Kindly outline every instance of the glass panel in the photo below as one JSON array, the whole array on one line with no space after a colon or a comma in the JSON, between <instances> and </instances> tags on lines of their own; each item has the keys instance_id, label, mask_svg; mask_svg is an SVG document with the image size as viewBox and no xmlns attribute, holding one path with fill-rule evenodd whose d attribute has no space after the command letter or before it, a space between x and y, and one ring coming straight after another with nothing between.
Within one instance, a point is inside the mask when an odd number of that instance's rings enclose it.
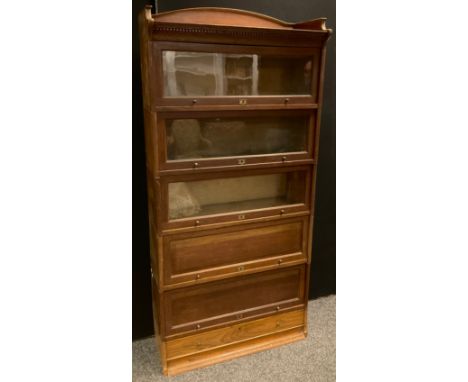
<instances>
[{"instance_id":1,"label":"glass panel","mask_svg":"<svg viewBox=\"0 0 468 382\"><path fill-rule=\"evenodd\" d=\"M311 94L312 57L280 56L249 54L233 54L169 51L163 51L164 95L171 97L194 96L230 96L279 95L306 95Z\"/></svg>"},{"instance_id":2,"label":"glass panel","mask_svg":"<svg viewBox=\"0 0 468 382\"><path fill-rule=\"evenodd\" d=\"M229 156L242 156L306 151L308 124L309 116L280 116L282 117L218 118L182 119L166 120L167 150L167 160L222 157Z\"/></svg>"},{"instance_id":3,"label":"glass panel","mask_svg":"<svg viewBox=\"0 0 468 382\"><path fill-rule=\"evenodd\" d=\"M169 188L169 218L174 219L197 216L225 213L299 203L303 203L305 195L305 181L306 177L304 172L290 172L277 174L250 176L170 183Z\"/></svg>"}]
</instances>

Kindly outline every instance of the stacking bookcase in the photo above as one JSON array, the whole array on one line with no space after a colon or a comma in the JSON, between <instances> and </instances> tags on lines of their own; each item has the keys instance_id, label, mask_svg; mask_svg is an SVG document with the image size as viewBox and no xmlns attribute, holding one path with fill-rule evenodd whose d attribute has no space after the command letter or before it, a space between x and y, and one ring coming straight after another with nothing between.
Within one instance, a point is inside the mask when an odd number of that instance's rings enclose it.
<instances>
[{"instance_id":1,"label":"stacking bookcase","mask_svg":"<svg viewBox=\"0 0 468 382\"><path fill-rule=\"evenodd\" d=\"M326 42L331 32L325 25L325 18L291 24L266 16L240 10L217 8L196 8L156 14L148 7L139 15L144 109L154 322L164 374L171 375L302 339L307 335L307 299L310 270L312 230Z\"/></svg>"}]
</instances>

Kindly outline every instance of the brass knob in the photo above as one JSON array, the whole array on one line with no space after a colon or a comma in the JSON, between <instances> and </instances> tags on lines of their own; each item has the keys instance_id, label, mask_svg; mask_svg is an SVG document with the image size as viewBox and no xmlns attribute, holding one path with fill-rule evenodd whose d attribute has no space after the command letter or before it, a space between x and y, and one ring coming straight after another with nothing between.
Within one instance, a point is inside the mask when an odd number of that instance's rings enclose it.
<instances>
[{"instance_id":1,"label":"brass knob","mask_svg":"<svg viewBox=\"0 0 468 382\"><path fill-rule=\"evenodd\" d=\"M193 165L194 167L198 167L199 165L199 163L198 162L194 162Z\"/></svg>"},{"instance_id":2,"label":"brass knob","mask_svg":"<svg viewBox=\"0 0 468 382\"><path fill-rule=\"evenodd\" d=\"M196 277L196 279L200 279L200 274L197 274Z\"/></svg>"},{"instance_id":3,"label":"brass knob","mask_svg":"<svg viewBox=\"0 0 468 382\"><path fill-rule=\"evenodd\" d=\"M287 103L291 100L289 98L285 98L284 101L286 103Z\"/></svg>"},{"instance_id":4,"label":"brass knob","mask_svg":"<svg viewBox=\"0 0 468 382\"><path fill-rule=\"evenodd\" d=\"M276 309L278 312L280 310L280 306L277 306Z\"/></svg>"},{"instance_id":5,"label":"brass knob","mask_svg":"<svg viewBox=\"0 0 468 382\"><path fill-rule=\"evenodd\" d=\"M278 265L281 265L282 261L281 259L279 260L278 261Z\"/></svg>"},{"instance_id":6,"label":"brass knob","mask_svg":"<svg viewBox=\"0 0 468 382\"><path fill-rule=\"evenodd\" d=\"M284 157L283 155L282 160L284 163L287 159L287 157L285 156Z\"/></svg>"},{"instance_id":7,"label":"brass knob","mask_svg":"<svg viewBox=\"0 0 468 382\"><path fill-rule=\"evenodd\" d=\"M200 225L200 221L198 220L196 220L195 223L195 225Z\"/></svg>"},{"instance_id":8,"label":"brass knob","mask_svg":"<svg viewBox=\"0 0 468 382\"><path fill-rule=\"evenodd\" d=\"M201 328L200 324L197 324L196 327L196 329L200 329Z\"/></svg>"},{"instance_id":9,"label":"brass knob","mask_svg":"<svg viewBox=\"0 0 468 382\"><path fill-rule=\"evenodd\" d=\"M238 269L238 271L243 271L244 270L244 266L239 266Z\"/></svg>"},{"instance_id":10,"label":"brass knob","mask_svg":"<svg viewBox=\"0 0 468 382\"><path fill-rule=\"evenodd\" d=\"M192 102L194 104L195 104L199 101L197 99L193 99Z\"/></svg>"},{"instance_id":11,"label":"brass knob","mask_svg":"<svg viewBox=\"0 0 468 382\"><path fill-rule=\"evenodd\" d=\"M284 208L283 210L282 208L280 211L281 214L284 214L285 212Z\"/></svg>"}]
</instances>

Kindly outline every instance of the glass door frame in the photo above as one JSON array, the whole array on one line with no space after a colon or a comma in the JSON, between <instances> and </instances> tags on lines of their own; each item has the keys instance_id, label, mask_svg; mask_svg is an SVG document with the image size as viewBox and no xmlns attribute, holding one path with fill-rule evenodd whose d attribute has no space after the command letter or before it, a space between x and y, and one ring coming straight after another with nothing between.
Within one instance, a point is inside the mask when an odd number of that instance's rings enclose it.
<instances>
[{"instance_id":1,"label":"glass door frame","mask_svg":"<svg viewBox=\"0 0 468 382\"><path fill-rule=\"evenodd\" d=\"M211 170L221 167L226 168L236 168L245 167L245 168L285 165L310 164L315 163L315 152L316 126L317 116L316 110L305 110L251 110L240 113L237 111L216 111L212 112L204 111L196 111L164 112L158 113L157 124L157 138L159 143L158 158L160 171L163 173L170 173L182 171L189 171L196 170L200 172ZM306 151L287 152L236 156L168 160L167 149L166 119L186 119L236 117L240 119L244 117L248 118L263 117L270 118L274 116L283 117L291 116L290 117L302 116L308 118L307 126Z\"/></svg>"},{"instance_id":2,"label":"glass door frame","mask_svg":"<svg viewBox=\"0 0 468 382\"><path fill-rule=\"evenodd\" d=\"M256 221L269 217L273 218L297 216L298 215L310 214L310 206L313 166L307 165L302 166L292 166L261 169L253 169L238 171L215 171L208 173L201 174L193 172L181 175L167 175L159 179L157 183L158 197L165 203L160 204L160 208L156 213L160 226L163 231L182 228L194 228L209 227L218 224L224 225L225 224L232 225L236 223L240 223ZM301 179L304 183L304 190L303 203L286 204L270 207L208 215L194 216L169 220L169 183L196 181L225 178L287 173L290 172L303 172L305 176Z\"/></svg>"},{"instance_id":3,"label":"glass door frame","mask_svg":"<svg viewBox=\"0 0 468 382\"><path fill-rule=\"evenodd\" d=\"M296 106L300 105L305 108L316 108L318 101L318 90L321 49L313 47L278 47L264 46L230 45L170 42L152 42L150 46L153 62L151 67L158 81L150 83L155 105L160 105L159 109L165 106L179 106L188 107L193 110L200 109L207 106L217 106L221 105L244 109L261 105L284 107ZM164 80L162 50L189 52L221 53L234 54L251 54L268 55L285 58L310 56L312 60L311 95L279 95L217 96L198 96L168 97L164 96Z\"/></svg>"}]
</instances>

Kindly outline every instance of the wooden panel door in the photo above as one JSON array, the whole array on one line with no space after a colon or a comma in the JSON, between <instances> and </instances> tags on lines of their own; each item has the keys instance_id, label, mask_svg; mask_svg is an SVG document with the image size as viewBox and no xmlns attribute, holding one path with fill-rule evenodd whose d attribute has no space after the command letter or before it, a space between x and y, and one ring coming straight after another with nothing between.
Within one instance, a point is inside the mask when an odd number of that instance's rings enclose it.
<instances>
[{"instance_id":1,"label":"wooden panel door","mask_svg":"<svg viewBox=\"0 0 468 382\"><path fill-rule=\"evenodd\" d=\"M172 290L165 293L163 306L165 319L165 335L169 336L174 334L191 332L206 328L210 328L259 316L263 314L270 314L294 307L303 306L304 302L305 266L301 265L282 269L243 276L237 278L218 281L195 286Z\"/></svg>"},{"instance_id":2,"label":"wooden panel door","mask_svg":"<svg viewBox=\"0 0 468 382\"><path fill-rule=\"evenodd\" d=\"M164 286L186 285L229 276L232 276L307 262L307 246L309 218L306 216L261 223L248 224L241 227L229 227L220 229L163 236Z\"/></svg>"}]
</instances>

